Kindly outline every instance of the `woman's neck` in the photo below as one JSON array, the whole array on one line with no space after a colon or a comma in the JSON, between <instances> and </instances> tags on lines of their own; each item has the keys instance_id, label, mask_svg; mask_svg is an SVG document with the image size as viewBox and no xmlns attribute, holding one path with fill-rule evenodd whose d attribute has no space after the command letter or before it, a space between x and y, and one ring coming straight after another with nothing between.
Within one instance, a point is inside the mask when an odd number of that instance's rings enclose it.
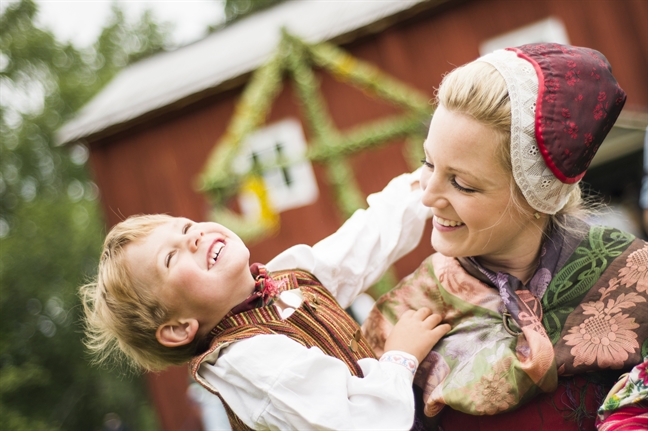
<instances>
[{"instance_id":1,"label":"woman's neck","mask_svg":"<svg viewBox=\"0 0 648 431\"><path fill-rule=\"evenodd\" d=\"M509 274L519 279L525 286L530 280L536 271L539 261L539 251L533 258L529 259L524 258L514 259L510 261L494 262L486 261L481 257L474 258L484 267L496 273L501 272Z\"/></svg>"},{"instance_id":2,"label":"woman's neck","mask_svg":"<svg viewBox=\"0 0 648 431\"><path fill-rule=\"evenodd\" d=\"M496 273L501 272L509 274L516 277L525 285L530 281L537 269L540 259L540 254L542 243L542 231L537 236L529 241L522 250L512 250L505 256L476 256L474 257L480 265Z\"/></svg>"}]
</instances>

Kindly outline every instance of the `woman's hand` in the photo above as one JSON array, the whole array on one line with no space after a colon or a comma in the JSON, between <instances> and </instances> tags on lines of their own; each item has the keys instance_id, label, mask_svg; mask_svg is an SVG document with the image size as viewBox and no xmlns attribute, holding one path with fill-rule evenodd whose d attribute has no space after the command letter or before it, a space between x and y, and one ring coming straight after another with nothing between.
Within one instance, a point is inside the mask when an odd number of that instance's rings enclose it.
<instances>
[{"instance_id":1,"label":"woman's hand","mask_svg":"<svg viewBox=\"0 0 648 431\"><path fill-rule=\"evenodd\" d=\"M415 356L420 364L434 346L452 327L448 324L444 324L440 325L442 318L439 314L432 314L430 309L425 307L415 311L410 309L404 313L387 338L385 345L385 351L396 350L405 352Z\"/></svg>"}]
</instances>

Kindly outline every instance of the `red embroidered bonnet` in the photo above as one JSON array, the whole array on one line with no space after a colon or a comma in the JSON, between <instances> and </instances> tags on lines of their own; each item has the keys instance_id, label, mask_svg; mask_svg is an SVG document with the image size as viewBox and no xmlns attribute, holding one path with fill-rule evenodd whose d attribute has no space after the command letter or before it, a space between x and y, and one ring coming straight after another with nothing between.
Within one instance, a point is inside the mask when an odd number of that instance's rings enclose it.
<instances>
[{"instance_id":1,"label":"red embroidered bonnet","mask_svg":"<svg viewBox=\"0 0 648 431\"><path fill-rule=\"evenodd\" d=\"M545 43L539 43L498 50L477 60L491 63L502 75L506 81L511 101L512 120L511 137L511 154L515 180L532 207L539 211L552 214L561 209L575 184L582 179L596 152L618 117L626 99L626 94L620 87L611 72L611 67L607 60L600 52L587 48Z\"/></svg>"}]
</instances>

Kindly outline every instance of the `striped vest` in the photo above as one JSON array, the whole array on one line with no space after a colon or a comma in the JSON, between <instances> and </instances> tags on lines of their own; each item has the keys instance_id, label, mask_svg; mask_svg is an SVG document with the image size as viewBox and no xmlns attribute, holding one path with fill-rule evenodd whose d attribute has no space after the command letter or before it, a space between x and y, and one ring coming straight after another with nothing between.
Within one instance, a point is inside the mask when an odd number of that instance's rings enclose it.
<instances>
[{"instance_id":1,"label":"striped vest","mask_svg":"<svg viewBox=\"0 0 648 431\"><path fill-rule=\"evenodd\" d=\"M220 398L227 412L233 430L250 430L234 413L220 395L205 384L197 375L201 363L205 362L214 363L218 357L214 353L232 343L258 335L269 334L283 334L307 348L318 347L327 355L335 357L343 361L353 376L364 377L357 360L364 358L375 358L374 353L361 335L359 326L341 307L327 289L310 273L298 270L273 272L269 275L280 287L281 291L299 288L302 292L304 300L301 306L289 318L282 320L276 307L272 305L257 308L224 318L210 333L213 338L209 349L191 361L191 371L194 379Z\"/></svg>"}]
</instances>

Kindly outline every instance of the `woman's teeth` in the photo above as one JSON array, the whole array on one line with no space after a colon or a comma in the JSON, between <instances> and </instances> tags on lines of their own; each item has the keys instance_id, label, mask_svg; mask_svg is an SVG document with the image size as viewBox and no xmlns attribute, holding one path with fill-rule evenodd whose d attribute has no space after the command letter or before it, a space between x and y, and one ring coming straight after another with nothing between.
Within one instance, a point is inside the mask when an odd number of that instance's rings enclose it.
<instances>
[{"instance_id":1,"label":"woman's teeth","mask_svg":"<svg viewBox=\"0 0 648 431\"><path fill-rule=\"evenodd\" d=\"M461 226L465 223L462 222L447 220L437 216L435 216L435 218L436 222L442 225L448 227L452 227Z\"/></svg>"}]
</instances>

